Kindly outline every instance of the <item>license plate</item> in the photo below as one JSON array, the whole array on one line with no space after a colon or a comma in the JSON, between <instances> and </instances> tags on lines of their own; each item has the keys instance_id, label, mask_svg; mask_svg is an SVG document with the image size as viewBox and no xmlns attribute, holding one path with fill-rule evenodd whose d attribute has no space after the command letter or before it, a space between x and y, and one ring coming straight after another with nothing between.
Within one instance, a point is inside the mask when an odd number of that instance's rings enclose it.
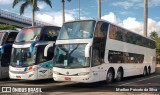
<instances>
[{"instance_id":1,"label":"license plate","mask_svg":"<svg viewBox=\"0 0 160 95\"><path fill-rule=\"evenodd\" d=\"M71 81L71 78L69 77L65 77L66 82L67 81Z\"/></svg>"},{"instance_id":2,"label":"license plate","mask_svg":"<svg viewBox=\"0 0 160 95\"><path fill-rule=\"evenodd\" d=\"M22 76L17 76L15 77L20 79L21 77Z\"/></svg>"}]
</instances>

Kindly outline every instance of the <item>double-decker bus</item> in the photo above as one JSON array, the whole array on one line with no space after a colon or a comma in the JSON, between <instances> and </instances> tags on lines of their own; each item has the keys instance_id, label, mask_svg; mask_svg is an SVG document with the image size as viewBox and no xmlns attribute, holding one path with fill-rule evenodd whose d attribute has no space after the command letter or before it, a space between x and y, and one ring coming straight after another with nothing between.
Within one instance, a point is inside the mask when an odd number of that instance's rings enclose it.
<instances>
[{"instance_id":1,"label":"double-decker bus","mask_svg":"<svg viewBox=\"0 0 160 95\"><path fill-rule=\"evenodd\" d=\"M22 29L17 36L15 41L12 47L11 64L10 62L9 71L9 77L12 79L21 79L32 80L43 79L52 78L52 74L53 62L52 60L54 51L54 45L57 38L58 31L60 30L60 27L54 26L42 26L40 27L30 27Z\"/></svg>"},{"instance_id":2,"label":"double-decker bus","mask_svg":"<svg viewBox=\"0 0 160 95\"><path fill-rule=\"evenodd\" d=\"M53 76L54 81L70 81L88 83L96 82L101 81L105 81L108 83L112 83L114 79L121 81L123 77L125 77L143 74L144 75L148 75L151 73L155 72L156 57L155 42L148 38L135 33L116 25L104 20L96 19L92 19L88 20L73 21L64 23L59 33L59 35L56 41L55 55L54 59Z\"/></svg>"},{"instance_id":3,"label":"double-decker bus","mask_svg":"<svg viewBox=\"0 0 160 95\"><path fill-rule=\"evenodd\" d=\"M0 30L0 79L4 78L8 78L9 76L9 65L11 56L12 46L13 43L18 33L18 31L16 30Z\"/></svg>"}]
</instances>

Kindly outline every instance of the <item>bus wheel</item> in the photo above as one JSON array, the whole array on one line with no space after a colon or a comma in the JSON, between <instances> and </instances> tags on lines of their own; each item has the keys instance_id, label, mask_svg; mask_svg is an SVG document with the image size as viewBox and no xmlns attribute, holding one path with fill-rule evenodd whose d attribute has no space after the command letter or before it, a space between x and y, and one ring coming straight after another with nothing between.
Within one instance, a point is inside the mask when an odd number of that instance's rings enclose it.
<instances>
[{"instance_id":1,"label":"bus wheel","mask_svg":"<svg viewBox=\"0 0 160 95\"><path fill-rule=\"evenodd\" d=\"M149 76L151 73L151 69L152 68L148 67L148 72L147 72Z\"/></svg>"},{"instance_id":2,"label":"bus wheel","mask_svg":"<svg viewBox=\"0 0 160 95\"><path fill-rule=\"evenodd\" d=\"M111 70L109 70L107 74L106 81L108 83L112 83L114 78L113 71Z\"/></svg>"},{"instance_id":3,"label":"bus wheel","mask_svg":"<svg viewBox=\"0 0 160 95\"><path fill-rule=\"evenodd\" d=\"M148 68L144 67L143 76L146 76L147 74L147 69Z\"/></svg>"},{"instance_id":4,"label":"bus wheel","mask_svg":"<svg viewBox=\"0 0 160 95\"><path fill-rule=\"evenodd\" d=\"M118 69L116 79L117 82L121 81L123 77L123 74L121 69Z\"/></svg>"}]
</instances>

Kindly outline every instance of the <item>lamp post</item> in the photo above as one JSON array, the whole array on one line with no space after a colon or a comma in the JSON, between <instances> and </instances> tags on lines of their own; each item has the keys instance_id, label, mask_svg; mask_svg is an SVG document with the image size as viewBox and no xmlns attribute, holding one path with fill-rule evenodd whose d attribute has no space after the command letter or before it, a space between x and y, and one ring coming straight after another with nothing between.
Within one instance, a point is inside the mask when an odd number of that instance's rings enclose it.
<instances>
[{"instance_id":1,"label":"lamp post","mask_svg":"<svg viewBox=\"0 0 160 95\"><path fill-rule=\"evenodd\" d=\"M80 0L78 0L79 11L78 15L79 13L79 21L80 19Z\"/></svg>"},{"instance_id":2,"label":"lamp post","mask_svg":"<svg viewBox=\"0 0 160 95\"><path fill-rule=\"evenodd\" d=\"M148 24L148 0L144 0L144 36L148 37L147 36L147 30L148 26L147 28Z\"/></svg>"},{"instance_id":3,"label":"lamp post","mask_svg":"<svg viewBox=\"0 0 160 95\"><path fill-rule=\"evenodd\" d=\"M101 0L98 0L98 18L101 19Z\"/></svg>"},{"instance_id":4,"label":"lamp post","mask_svg":"<svg viewBox=\"0 0 160 95\"><path fill-rule=\"evenodd\" d=\"M64 24L65 20L65 4L64 6L65 0L62 0L62 21Z\"/></svg>"}]
</instances>

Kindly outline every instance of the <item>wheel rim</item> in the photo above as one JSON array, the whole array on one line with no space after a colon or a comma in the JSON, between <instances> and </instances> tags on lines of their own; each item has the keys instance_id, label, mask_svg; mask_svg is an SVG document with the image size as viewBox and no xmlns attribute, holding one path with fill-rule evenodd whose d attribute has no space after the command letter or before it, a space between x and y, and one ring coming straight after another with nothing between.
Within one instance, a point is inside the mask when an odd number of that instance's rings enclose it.
<instances>
[{"instance_id":1,"label":"wheel rim","mask_svg":"<svg viewBox=\"0 0 160 95\"><path fill-rule=\"evenodd\" d=\"M122 76L121 72L119 70L117 73L117 79L118 81L121 80Z\"/></svg>"},{"instance_id":2,"label":"wheel rim","mask_svg":"<svg viewBox=\"0 0 160 95\"><path fill-rule=\"evenodd\" d=\"M146 75L147 71L146 73L146 69L144 69L144 75Z\"/></svg>"},{"instance_id":3,"label":"wheel rim","mask_svg":"<svg viewBox=\"0 0 160 95\"><path fill-rule=\"evenodd\" d=\"M111 72L108 72L107 79L108 82L112 82L113 76Z\"/></svg>"}]
</instances>

